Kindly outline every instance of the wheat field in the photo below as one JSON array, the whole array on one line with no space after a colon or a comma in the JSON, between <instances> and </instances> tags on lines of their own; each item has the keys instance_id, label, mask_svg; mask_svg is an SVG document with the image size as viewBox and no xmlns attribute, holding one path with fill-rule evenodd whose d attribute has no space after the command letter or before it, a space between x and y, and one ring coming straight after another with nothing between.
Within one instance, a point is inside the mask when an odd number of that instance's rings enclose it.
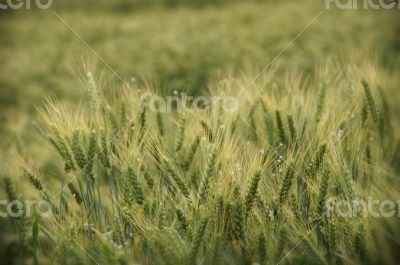
<instances>
[{"instance_id":1,"label":"wheat field","mask_svg":"<svg viewBox=\"0 0 400 265\"><path fill-rule=\"evenodd\" d=\"M1 201L0 264L164 264L168 265L221 264L399 264L400 172L399 52L397 11L329 10L300 38L296 37L319 13L324 4L306 1L300 5L292 1L205 1L135 1L54 3L54 14L34 10L16 11L6 16L0 27L10 32L0 54L7 64L6 70L0 74L2 123L0 135L7 140L1 147ZM81 44L72 31L77 29L88 45ZM31 51L22 48L28 39L32 39ZM71 31L59 22L55 14L70 26ZM48 25L48 30L36 31L38 26ZM86 11L92 8L93 15L88 17Z\"/></svg>"}]
</instances>

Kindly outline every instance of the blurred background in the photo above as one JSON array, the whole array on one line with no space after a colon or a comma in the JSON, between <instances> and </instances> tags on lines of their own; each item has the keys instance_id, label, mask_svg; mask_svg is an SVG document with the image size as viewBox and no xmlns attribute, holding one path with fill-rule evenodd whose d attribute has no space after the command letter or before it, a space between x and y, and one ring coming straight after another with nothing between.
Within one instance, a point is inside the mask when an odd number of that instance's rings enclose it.
<instances>
[{"instance_id":1,"label":"blurred background","mask_svg":"<svg viewBox=\"0 0 400 265\"><path fill-rule=\"evenodd\" d=\"M266 66L279 54L308 26L304 32L275 62L279 67L277 72L292 70L311 73L318 63L347 52L367 52L377 57L382 64L389 69L399 61L400 43L399 9L362 10L326 9L325 1L255 0L240 1L228 0L85 0L54 1L49 9L41 9L31 0L31 9L24 8L0 10L0 59L1 63L0 80L0 135L1 161L6 161L10 153L20 148L30 148L34 143L34 124L37 108L46 96L73 103L83 95L79 75L85 64L96 65L107 77L104 83L108 86L120 86L123 82L148 82L165 93L175 91L202 94L211 80L228 73L238 74L251 68L255 73ZM118 78L109 68L118 73ZM4 5L8 0L1 0Z\"/></svg>"},{"instance_id":2,"label":"blurred background","mask_svg":"<svg viewBox=\"0 0 400 265\"><path fill-rule=\"evenodd\" d=\"M31 127L37 113L35 109L45 97L55 97L59 100L74 102L82 95L79 73L82 66L90 62L106 73L106 85L122 85L121 80L93 54L92 49L126 82L149 82L166 93L176 90L201 95L210 80L226 73L237 74L247 69L261 69L267 65L301 32L323 11L324 11L276 62L283 71L295 69L310 74L317 63L350 50L357 52L370 52L389 68L399 60L400 44L400 29L399 10L395 8L390 10L359 10L325 9L325 1L255 0L240 1L228 0L85 0L54 1L50 8L42 10L31 0L31 9L24 8L0 10L0 59L2 67L0 73L0 122L1 148L3 156L12 148L30 145Z\"/></svg>"}]
</instances>

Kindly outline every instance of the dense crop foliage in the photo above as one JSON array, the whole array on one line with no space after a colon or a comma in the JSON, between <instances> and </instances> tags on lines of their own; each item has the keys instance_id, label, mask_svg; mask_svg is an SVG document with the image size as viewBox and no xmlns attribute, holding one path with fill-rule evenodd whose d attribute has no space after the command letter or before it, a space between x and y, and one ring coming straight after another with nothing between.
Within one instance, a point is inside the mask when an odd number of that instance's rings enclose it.
<instances>
[{"instance_id":1,"label":"dense crop foliage","mask_svg":"<svg viewBox=\"0 0 400 265\"><path fill-rule=\"evenodd\" d=\"M94 56L87 47L52 13L53 9L106 63L112 67L125 82L150 82L167 94L175 90L198 95L202 94L209 82L228 71L240 72L245 68L262 68L271 62L325 7L323 1L308 0L298 1L224 1L223 5L218 5L219 0L212 0L218 4L197 9L181 3L173 8L139 8L136 2L163 2L166 6L168 1L162 0L106 1L100 0L70 1L55 1L51 10L18 10L0 15L0 59L4 64L4 68L0 73L0 133L6 134L8 140L0 144L1 148L17 141L31 143L29 137L31 114L36 106L40 105L43 95L56 96L66 101L76 101L81 95L80 83L77 77L83 61L91 61ZM312 74L316 62L324 61L329 56L339 54L348 49L363 51L371 49L386 62L391 63L398 61L396 54L400 49L398 38L400 31L397 11L351 10L332 10L326 11L277 61L285 69L299 69ZM107 72L106 80L120 81L116 76L110 77ZM123 6L122 12L115 12L121 2ZM206 1L186 0L181 2L189 3ZM99 68L104 66L99 62Z\"/></svg>"},{"instance_id":2,"label":"dense crop foliage","mask_svg":"<svg viewBox=\"0 0 400 265\"><path fill-rule=\"evenodd\" d=\"M0 226L0 264L113 264L174 265L251 264L255 265L304 264L400 264L400 218L400 111L399 76L400 26L397 9L356 9L326 8L325 1L259 0L55 0L49 9L0 9L0 59L2 66L0 73Z\"/></svg>"},{"instance_id":3,"label":"dense crop foliage","mask_svg":"<svg viewBox=\"0 0 400 265\"><path fill-rule=\"evenodd\" d=\"M399 149L395 146L398 136L398 124L393 124L392 114L385 95L393 90L395 77L372 62L349 58L342 64L326 64L310 78L303 79L296 74L280 80L275 79L272 73L266 74L250 89L243 91L249 81L245 77L224 79L212 86L210 95L237 95L238 110L228 113L219 108L201 113L188 104L169 113L156 112L147 104L156 93L149 87L131 86L109 92L96 83L91 74L87 75L87 98L81 107L71 107L49 100L42 112L40 127L53 154L58 173L55 179L38 170L34 163L22 162L21 180L29 182L36 191L35 197L45 199L52 208L52 216L15 219L23 258L54 264L321 264L397 264L398 253L388 251L399 247L396 239L399 235L398 218L375 218L356 211L351 217L326 213L327 200L351 200L358 198L396 199L398 195ZM15 191L15 180L7 178L4 183L10 199L26 197L24 193ZM44 179L50 179L48 188Z\"/></svg>"}]
</instances>

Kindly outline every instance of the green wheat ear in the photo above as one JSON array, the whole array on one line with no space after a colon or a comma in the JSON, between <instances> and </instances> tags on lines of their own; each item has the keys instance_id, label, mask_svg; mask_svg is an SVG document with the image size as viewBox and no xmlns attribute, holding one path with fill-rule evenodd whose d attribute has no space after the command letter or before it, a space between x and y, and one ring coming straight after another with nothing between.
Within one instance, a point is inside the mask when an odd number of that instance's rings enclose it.
<instances>
[{"instance_id":1,"label":"green wheat ear","mask_svg":"<svg viewBox=\"0 0 400 265\"><path fill-rule=\"evenodd\" d=\"M200 248L201 242L202 244L203 239L206 229L208 223L208 219L203 219L197 229L194 237L193 240L192 246L188 257L187 264L188 265L192 265L196 264L196 258Z\"/></svg>"},{"instance_id":2,"label":"green wheat ear","mask_svg":"<svg viewBox=\"0 0 400 265\"><path fill-rule=\"evenodd\" d=\"M20 209L18 205L15 205L16 209L15 208L16 212L22 212L22 215L16 219L16 222L18 230L21 249L21 258L23 258L26 246L27 246L28 241L28 237L27 237L29 221L26 217L26 208L25 203L22 202L22 209L21 207ZM4 180L5 188L8 198L10 202L18 200L18 197L17 192L14 185L12 181L9 177L5 177Z\"/></svg>"},{"instance_id":3,"label":"green wheat ear","mask_svg":"<svg viewBox=\"0 0 400 265\"><path fill-rule=\"evenodd\" d=\"M333 264L335 263L336 255L338 243L338 235L337 226L334 219L330 219L332 220L329 220L327 228L327 243L328 257L329 259L332 263Z\"/></svg>"},{"instance_id":4,"label":"green wheat ear","mask_svg":"<svg viewBox=\"0 0 400 265\"><path fill-rule=\"evenodd\" d=\"M139 116L139 120L140 130L143 131L144 131L144 130L146 126L146 118L147 106L143 103L144 104L141 108Z\"/></svg>"},{"instance_id":5,"label":"green wheat ear","mask_svg":"<svg viewBox=\"0 0 400 265\"><path fill-rule=\"evenodd\" d=\"M115 226L113 234L113 240L117 245L118 247L122 247L124 244L124 235L122 231L122 226L120 217L116 213L115 222Z\"/></svg>"},{"instance_id":6,"label":"green wheat ear","mask_svg":"<svg viewBox=\"0 0 400 265\"><path fill-rule=\"evenodd\" d=\"M233 206L233 215L234 221L233 234L235 239L238 240L243 240L245 235L244 228L243 212L243 208L241 203L237 203L237 204Z\"/></svg>"},{"instance_id":7,"label":"green wheat ear","mask_svg":"<svg viewBox=\"0 0 400 265\"><path fill-rule=\"evenodd\" d=\"M53 125L52 127L51 125L51 129L54 135L54 138L52 137L49 138L50 141L55 147L59 152L62 157L64 158L65 162L65 171L68 172L72 170L76 170L76 164L73 157L73 153L68 143L65 139L66 138L62 137L60 132L57 127Z\"/></svg>"},{"instance_id":8,"label":"green wheat ear","mask_svg":"<svg viewBox=\"0 0 400 265\"><path fill-rule=\"evenodd\" d=\"M286 173L281 186L278 197L278 207L281 208L286 200L288 196L292 183L294 172L294 171L292 168L292 166L289 166Z\"/></svg>"},{"instance_id":9,"label":"green wheat ear","mask_svg":"<svg viewBox=\"0 0 400 265\"><path fill-rule=\"evenodd\" d=\"M364 88L365 96L366 94L367 104L368 108L371 115L375 124L378 125L380 124L380 115L375 103L370 87L367 81L366 80L362 80L362 84Z\"/></svg>"},{"instance_id":10,"label":"green wheat ear","mask_svg":"<svg viewBox=\"0 0 400 265\"><path fill-rule=\"evenodd\" d=\"M382 109L380 117L380 127L381 139L382 137L385 132L392 137L393 133L392 118L389 102L382 88L379 88L379 93Z\"/></svg>"},{"instance_id":11,"label":"green wheat ear","mask_svg":"<svg viewBox=\"0 0 400 265\"><path fill-rule=\"evenodd\" d=\"M326 169L325 169L322 175L322 178L319 190L319 194L317 200L317 206L316 213L317 217L322 217L324 214L325 207L327 194L328 190L329 179L330 175L329 171Z\"/></svg>"},{"instance_id":12,"label":"green wheat ear","mask_svg":"<svg viewBox=\"0 0 400 265\"><path fill-rule=\"evenodd\" d=\"M245 215L247 216L251 210L251 209L253 206L255 198L257 194L257 190L259 185L259 182L261 178L261 171L259 170L257 170L254 174L251 180L250 186L246 195L245 200Z\"/></svg>"},{"instance_id":13,"label":"green wheat ear","mask_svg":"<svg viewBox=\"0 0 400 265\"><path fill-rule=\"evenodd\" d=\"M327 146L324 142L323 144L321 144L314 155L314 156L310 161L307 167L306 172L310 177L314 178L317 173L319 170L322 164L326 153Z\"/></svg>"},{"instance_id":14,"label":"green wheat ear","mask_svg":"<svg viewBox=\"0 0 400 265\"><path fill-rule=\"evenodd\" d=\"M290 203L291 209L294 214L296 218L300 218L301 215L300 206L296 197L293 193L290 198Z\"/></svg>"},{"instance_id":15,"label":"green wheat ear","mask_svg":"<svg viewBox=\"0 0 400 265\"><path fill-rule=\"evenodd\" d=\"M152 189L154 185L154 181L151 175L146 171L145 170L143 177L144 175L144 178L149 188Z\"/></svg>"},{"instance_id":16,"label":"green wheat ear","mask_svg":"<svg viewBox=\"0 0 400 265\"><path fill-rule=\"evenodd\" d=\"M276 120L278 128L278 136L282 144L287 144L287 139L284 127L282 120L281 115L279 110L276 110L275 115L276 113Z\"/></svg>"},{"instance_id":17,"label":"green wheat ear","mask_svg":"<svg viewBox=\"0 0 400 265\"><path fill-rule=\"evenodd\" d=\"M181 192L185 197L189 197L189 191L185 183L184 182L178 174L176 173L171 164L169 160L164 159L164 164L167 175L175 182Z\"/></svg>"},{"instance_id":18,"label":"green wheat ear","mask_svg":"<svg viewBox=\"0 0 400 265\"><path fill-rule=\"evenodd\" d=\"M187 230L188 224L186 218L184 214L180 209L176 209L176 213L177 217L178 220L180 225L180 229L185 232Z\"/></svg>"},{"instance_id":19,"label":"green wheat ear","mask_svg":"<svg viewBox=\"0 0 400 265\"><path fill-rule=\"evenodd\" d=\"M115 115L109 106L108 108L107 106L106 112L107 110L107 116L109 121L112 128L113 134L115 134L117 133L119 129L119 125L117 119Z\"/></svg>"},{"instance_id":20,"label":"green wheat ear","mask_svg":"<svg viewBox=\"0 0 400 265\"><path fill-rule=\"evenodd\" d=\"M178 124L177 134L175 142L175 152L177 152L182 148L184 139L184 133L186 126L186 118L183 116L182 115L179 119Z\"/></svg>"},{"instance_id":21,"label":"green wheat ear","mask_svg":"<svg viewBox=\"0 0 400 265\"><path fill-rule=\"evenodd\" d=\"M75 160L78 166L82 169L84 169L86 165L86 161L82 145L80 139L80 132L79 130L75 130L72 141L72 151L74 155Z\"/></svg>"},{"instance_id":22,"label":"green wheat ear","mask_svg":"<svg viewBox=\"0 0 400 265\"><path fill-rule=\"evenodd\" d=\"M24 175L28 177L28 179L32 186L33 186L39 191L44 191L44 187L42 181L34 174L25 170L24 173Z\"/></svg>"},{"instance_id":23,"label":"green wheat ear","mask_svg":"<svg viewBox=\"0 0 400 265\"><path fill-rule=\"evenodd\" d=\"M53 202L52 198L53 197L49 195L44 186L40 178L33 173L25 169L24 172L24 176L27 177L30 183L35 189L39 191L43 199L47 201L51 206L52 211L57 214L60 212Z\"/></svg>"},{"instance_id":24,"label":"green wheat ear","mask_svg":"<svg viewBox=\"0 0 400 265\"><path fill-rule=\"evenodd\" d=\"M98 89L95 82L91 72L88 72L87 75L88 89L88 93L91 110L95 113L99 110L100 106L100 101Z\"/></svg>"},{"instance_id":25,"label":"green wheat ear","mask_svg":"<svg viewBox=\"0 0 400 265\"><path fill-rule=\"evenodd\" d=\"M320 120L323 113L325 102L326 92L327 88L327 84L325 83L324 83L321 88L318 95L317 108L316 113L316 117L315 119L318 124Z\"/></svg>"},{"instance_id":26,"label":"green wheat ear","mask_svg":"<svg viewBox=\"0 0 400 265\"><path fill-rule=\"evenodd\" d=\"M95 176L94 169L95 159L97 155L98 146L97 141L97 135L95 131L93 129L90 133L89 138L89 145L87 153L87 157L86 170L88 176L93 183L95 180Z\"/></svg>"},{"instance_id":27,"label":"green wheat ear","mask_svg":"<svg viewBox=\"0 0 400 265\"><path fill-rule=\"evenodd\" d=\"M100 138L101 148L100 146L101 152L100 150L99 156L100 160L105 168L110 168L111 166L111 162L109 156L109 152L110 152L108 143L107 142L106 134L104 129L101 129L100 134Z\"/></svg>"},{"instance_id":28,"label":"green wheat ear","mask_svg":"<svg viewBox=\"0 0 400 265\"><path fill-rule=\"evenodd\" d=\"M207 198L210 186L210 181L214 174L216 168L217 156L217 149L214 147L212 147L211 152L208 158L207 165L204 177L203 176L202 182L200 188L199 196L200 198L200 202L204 202Z\"/></svg>"},{"instance_id":29,"label":"green wheat ear","mask_svg":"<svg viewBox=\"0 0 400 265\"><path fill-rule=\"evenodd\" d=\"M362 126L364 126L368 118L368 105L365 103L364 102L361 110L361 122Z\"/></svg>"},{"instance_id":30,"label":"green wheat ear","mask_svg":"<svg viewBox=\"0 0 400 265\"><path fill-rule=\"evenodd\" d=\"M129 206L127 205L131 205L133 202L134 201L133 194L131 187L130 182L127 177L125 177L121 179L121 183L122 187L121 188L122 198L125 204L122 206L127 207Z\"/></svg>"},{"instance_id":31,"label":"green wheat ear","mask_svg":"<svg viewBox=\"0 0 400 265\"><path fill-rule=\"evenodd\" d=\"M260 97L260 102L263 112L263 116L264 124L267 136L268 136L268 140L270 144L274 144L275 143L274 130L274 124L270 114L263 100Z\"/></svg>"},{"instance_id":32,"label":"green wheat ear","mask_svg":"<svg viewBox=\"0 0 400 265\"><path fill-rule=\"evenodd\" d=\"M142 152L147 142L145 140L145 135L147 127L146 110L146 108L144 108L143 111L140 112L139 118L139 122L140 126L139 127L139 131L137 139L137 144L140 150Z\"/></svg>"},{"instance_id":33,"label":"green wheat ear","mask_svg":"<svg viewBox=\"0 0 400 265\"><path fill-rule=\"evenodd\" d=\"M143 191L141 187L138 179L136 174L130 166L127 170L126 176L131 186L132 192L135 199L138 204L142 205L144 201L145 200Z\"/></svg>"},{"instance_id":34,"label":"green wheat ear","mask_svg":"<svg viewBox=\"0 0 400 265\"><path fill-rule=\"evenodd\" d=\"M72 195L75 199L78 205L79 203L79 206L82 202L83 201L81 196L77 189L76 188L71 182L70 184L69 182L68 187Z\"/></svg>"},{"instance_id":35,"label":"green wheat ear","mask_svg":"<svg viewBox=\"0 0 400 265\"><path fill-rule=\"evenodd\" d=\"M4 179L5 189L8 196L9 201L13 201L17 200L17 193L14 185L9 177L5 177Z\"/></svg>"}]
</instances>

